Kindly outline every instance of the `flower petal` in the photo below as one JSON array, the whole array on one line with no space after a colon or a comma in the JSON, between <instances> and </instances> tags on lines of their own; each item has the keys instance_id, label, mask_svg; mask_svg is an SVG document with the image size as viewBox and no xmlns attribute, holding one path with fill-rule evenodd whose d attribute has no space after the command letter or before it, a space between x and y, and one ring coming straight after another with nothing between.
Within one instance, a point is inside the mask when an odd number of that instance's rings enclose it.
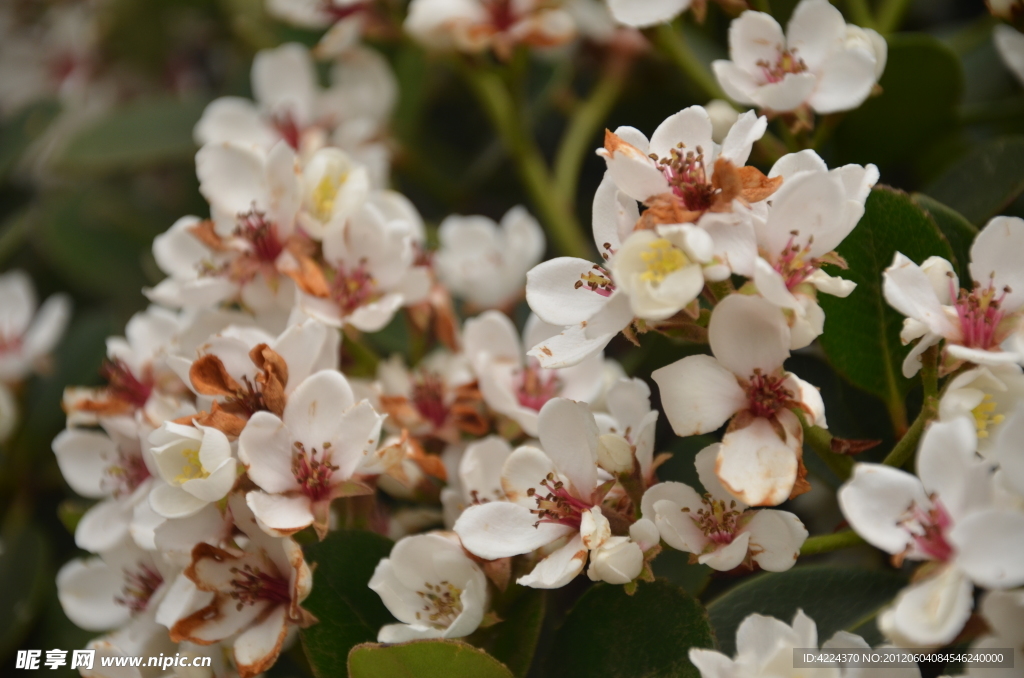
<instances>
[{"instance_id":1,"label":"flower petal","mask_svg":"<svg viewBox=\"0 0 1024 678\"><path fill-rule=\"evenodd\" d=\"M776 306L760 298L737 294L726 296L714 309L708 326L709 340L712 351L721 365L743 379L748 379L758 370L767 375L777 371L789 356L790 334L784 315Z\"/></svg>"},{"instance_id":2,"label":"flower petal","mask_svg":"<svg viewBox=\"0 0 1024 678\"><path fill-rule=\"evenodd\" d=\"M538 563L530 573L517 579L517 584L534 588L547 589L559 588L566 585L581 572L586 562L588 552L584 545L580 536L576 535L563 546L547 556Z\"/></svg>"},{"instance_id":3,"label":"flower petal","mask_svg":"<svg viewBox=\"0 0 1024 678\"><path fill-rule=\"evenodd\" d=\"M808 536L808 532L798 517L789 512L765 509L757 512L745 528L750 533L750 545L754 560L766 571L779 572L788 570L795 564L799 556L800 549Z\"/></svg>"},{"instance_id":4,"label":"flower petal","mask_svg":"<svg viewBox=\"0 0 1024 678\"><path fill-rule=\"evenodd\" d=\"M903 553L912 543L912 537L900 523L901 519L912 506L926 507L932 505L919 479L905 471L881 464L858 463L854 467L853 476L838 491L837 497L841 511L854 530L872 545L891 554Z\"/></svg>"},{"instance_id":5,"label":"flower petal","mask_svg":"<svg viewBox=\"0 0 1024 678\"><path fill-rule=\"evenodd\" d=\"M575 531L572 527L549 523L537 523L537 516L524 506L506 502L490 502L485 504L469 506L456 522L453 529L459 536L464 547L476 556L490 560L528 553Z\"/></svg>"},{"instance_id":6,"label":"flower petal","mask_svg":"<svg viewBox=\"0 0 1024 678\"><path fill-rule=\"evenodd\" d=\"M707 433L718 429L734 414L745 407L747 398L745 393L738 383L735 375L710 356L698 355L684 358L672 364L654 371L651 376L659 388L663 408L676 435L683 436Z\"/></svg>"},{"instance_id":7,"label":"flower petal","mask_svg":"<svg viewBox=\"0 0 1024 678\"><path fill-rule=\"evenodd\" d=\"M246 503L252 511L261 529L273 536L280 537L289 536L313 524L315 519L311 509L311 502L305 495L294 495L268 494L259 490L247 492L246 497Z\"/></svg>"},{"instance_id":8,"label":"flower petal","mask_svg":"<svg viewBox=\"0 0 1024 678\"><path fill-rule=\"evenodd\" d=\"M598 430L594 417L586 404L562 398L553 398L546 403L540 411L538 425L540 442L545 453L576 490L580 498L587 499L595 489L597 482L597 462Z\"/></svg>"},{"instance_id":9,"label":"flower petal","mask_svg":"<svg viewBox=\"0 0 1024 678\"><path fill-rule=\"evenodd\" d=\"M531 310L546 322L559 326L575 325L589 319L606 305L608 298L590 290L585 284L577 289L576 284L583 276L594 272L595 265L587 260L569 257L562 257L543 262L531 269L527 275L526 297Z\"/></svg>"},{"instance_id":10,"label":"flower petal","mask_svg":"<svg viewBox=\"0 0 1024 678\"><path fill-rule=\"evenodd\" d=\"M1002 509L990 509L975 512L955 523L949 533L949 541L957 550L955 564L980 587L1000 589L1011 588L1024 584L1024 514L1018 511Z\"/></svg>"},{"instance_id":11,"label":"flower petal","mask_svg":"<svg viewBox=\"0 0 1024 678\"><path fill-rule=\"evenodd\" d=\"M790 440L784 442L769 422L762 418L756 418L747 426L724 435L718 455L716 473L723 486L734 496L751 506L771 506L778 505L789 497L796 479L799 442Z\"/></svg>"}]
</instances>

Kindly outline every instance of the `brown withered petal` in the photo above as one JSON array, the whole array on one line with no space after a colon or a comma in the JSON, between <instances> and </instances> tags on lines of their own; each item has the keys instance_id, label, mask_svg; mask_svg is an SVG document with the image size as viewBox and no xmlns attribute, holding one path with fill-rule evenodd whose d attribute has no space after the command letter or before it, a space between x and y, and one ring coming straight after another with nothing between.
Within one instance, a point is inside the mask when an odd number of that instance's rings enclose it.
<instances>
[{"instance_id":1,"label":"brown withered petal","mask_svg":"<svg viewBox=\"0 0 1024 678\"><path fill-rule=\"evenodd\" d=\"M484 561L481 563L483 571L489 580L493 582L500 591L506 591L511 578L511 558L506 557L491 561Z\"/></svg>"},{"instance_id":2,"label":"brown withered petal","mask_svg":"<svg viewBox=\"0 0 1024 678\"><path fill-rule=\"evenodd\" d=\"M427 475L435 478L443 482L447 482L447 475L446 470L439 456L426 453L421 446L413 439L408 447L410 459L419 466L422 471Z\"/></svg>"},{"instance_id":3,"label":"brown withered petal","mask_svg":"<svg viewBox=\"0 0 1024 678\"><path fill-rule=\"evenodd\" d=\"M284 274L291 278L304 293L321 298L327 298L330 294L330 289L322 270L315 260L306 255L293 253L293 258L296 266L285 267Z\"/></svg>"},{"instance_id":4,"label":"brown withered petal","mask_svg":"<svg viewBox=\"0 0 1024 678\"><path fill-rule=\"evenodd\" d=\"M769 178L756 168L751 166L740 167L738 172L742 188L742 198L749 203L759 202L769 197L780 188L783 182L783 176Z\"/></svg>"},{"instance_id":5,"label":"brown withered petal","mask_svg":"<svg viewBox=\"0 0 1024 678\"><path fill-rule=\"evenodd\" d=\"M249 356L252 361L260 371L255 380L260 384L264 403L268 410L279 416L283 414L286 399L284 390L288 381L288 368L284 359L275 351L265 344L259 344L251 350Z\"/></svg>"},{"instance_id":6,"label":"brown withered petal","mask_svg":"<svg viewBox=\"0 0 1024 678\"><path fill-rule=\"evenodd\" d=\"M657 225L666 224L676 224L695 223L703 212L687 210L680 201L671 193L663 193L649 200L648 206L635 225L633 230L653 230Z\"/></svg>"},{"instance_id":7,"label":"brown withered petal","mask_svg":"<svg viewBox=\"0 0 1024 678\"><path fill-rule=\"evenodd\" d=\"M806 477L808 472L803 462L802 454L797 456L798 465L796 478L791 492L788 499L792 499L805 493L811 490L811 486Z\"/></svg>"},{"instance_id":8,"label":"brown withered petal","mask_svg":"<svg viewBox=\"0 0 1024 678\"><path fill-rule=\"evenodd\" d=\"M733 200L742 196L743 186L741 175L733 163L726 158L718 158L715 163L712 184L716 191L713 203L708 211L715 212L731 212Z\"/></svg>"},{"instance_id":9,"label":"brown withered petal","mask_svg":"<svg viewBox=\"0 0 1024 678\"><path fill-rule=\"evenodd\" d=\"M214 224L212 220L204 220L188 228L189 232L207 247L215 251L225 251L228 249L221 238L216 234Z\"/></svg>"},{"instance_id":10,"label":"brown withered petal","mask_svg":"<svg viewBox=\"0 0 1024 678\"><path fill-rule=\"evenodd\" d=\"M221 409L218 403L214 403L210 412L203 412L191 417L183 417L184 421L178 421L177 423L191 424L193 420L200 425L218 429L227 436L238 437L245 426L247 419Z\"/></svg>"},{"instance_id":11,"label":"brown withered petal","mask_svg":"<svg viewBox=\"0 0 1024 678\"><path fill-rule=\"evenodd\" d=\"M194 361L190 368L189 376L193 386L199 394L206 395L234 396L240 389L239 384L228 373L222 361L215 355L207 354Z\"/></svg>"},{"instance_id":12,"label":"brown withered petal","mask_svg":"<svg viewBox=\"0 0 1024 678\"><path fill-rule=\"evenodd\" d=\"M845 439L833 437L830 443L830 448L833 453L845 455L856 455L873 448L881 444L882 440L860 439Z\"/></svg>"}]
</instances>

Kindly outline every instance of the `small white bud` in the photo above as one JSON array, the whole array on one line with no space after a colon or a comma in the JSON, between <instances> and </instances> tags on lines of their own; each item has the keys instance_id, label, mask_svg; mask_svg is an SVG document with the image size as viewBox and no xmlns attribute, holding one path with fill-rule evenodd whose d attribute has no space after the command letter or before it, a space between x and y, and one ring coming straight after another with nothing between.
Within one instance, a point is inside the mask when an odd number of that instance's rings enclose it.
<instances>
[{"instance_id":1,"label":"small white bud","mask_svg":"<svg viewBox=\"0 0 1024 678\"><path fill-rule=\"evenodd\" d=\"M712 139L717 143L722 143L732 126L738 118L739 112L730 104L723 100L717 99L713 99L704 107L712 122Z\"/></svg>"},{"instance_id":2,"label":"small white bud","mask_svg":"<svg viewBox=\"0 0 1024 678\"><path fill-rule=\"evenodd\" d=\"M640 546L625 537L611 537L603 547L591 553L590 565L587 574L592 581L604 581L611 584L619 585L628 583L640 575L643 567L643 554Z\"/></svg>"},{"instance_id":3,"label":"small white bud","mask_svg":"<svg viewBox=\"0 0 1024 678\"><path fill-rule=\"evenodd\" d=\"M599 437L598 452L598 464L605 470L612 474L632 472L634 465L634 452L632 446L623 437L613 434L604 434Z\"/></svg>"}]
</instances>

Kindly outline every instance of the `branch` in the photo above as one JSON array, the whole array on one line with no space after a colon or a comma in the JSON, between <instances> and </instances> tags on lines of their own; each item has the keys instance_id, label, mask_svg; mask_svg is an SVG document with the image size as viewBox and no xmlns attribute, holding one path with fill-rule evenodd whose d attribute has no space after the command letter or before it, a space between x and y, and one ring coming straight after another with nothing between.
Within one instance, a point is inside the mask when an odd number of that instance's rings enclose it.
<instances>
[{"instance_id":1,"label":"branch","mask_svg":"<svg viewBox=\"0 0 1024 678\"><path fill-rule=\"evenodd\" d=\"M924 399L921 410L914 422L882 462L900 469L914 456L918 443L929 422L937 417L938 411L938 370L939 350L936 345L926 350L922 355L922 367L920 371L923 383Z\"/></svg>"},{"instance_id":2,"label":"branch","mask_svg":"<svg viewBox=\"0 0 1024 678\"><path fill-rule=\"evenodd\" d=\"M859 545L865 543L863 539L852 530L847 529L830 535L822 535L808 538L804 543L800 551L800 556L806 556L829 552Z\"/></svg>"},{"instance_id":3,"label":"branch","mask_svg":"<svg viewBox=\"0 0 1024 678\"><path fill-rule=\"evenodd\" d=\"M801 411L793 409L803 428L805 442L842 482L851 476L854 461L848 456L837 454L832 451L832 442L833 436L827 430L820 427L810 425Z\"/></svg>"}]
</instances>

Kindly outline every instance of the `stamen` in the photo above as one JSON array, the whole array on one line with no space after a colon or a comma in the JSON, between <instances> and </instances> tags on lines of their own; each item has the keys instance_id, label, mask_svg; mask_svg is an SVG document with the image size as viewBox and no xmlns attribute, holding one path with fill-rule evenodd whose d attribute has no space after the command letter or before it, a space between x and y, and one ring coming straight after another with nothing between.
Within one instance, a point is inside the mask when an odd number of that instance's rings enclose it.
<instances>
[{"instance_id":1,"label":"stamen","mask_svg":"<svg viewBox=\"0 0 1024 678\"><path fill-rule=\"evenodd\" d=\"M650 156L656 163L670 185L674 194L681 199L686 209L692 211L705 211L712 206L716 191L707 177L703 148L698 146L695 151L686 151L681 141L676 148L671 149L669 158L659 158L653 154Z\"/></svg>"},{"instance_id":2,"label":"stamen","mask_svg":"<svg viewBox=\"0 0 1024 678\"><path fill-rule=\"evenodd\" d=\"M230 572L237 576L230 582L233 589L229 594L231 598L237 601L236 609L240 611L245 605L253 605L260 601L268 601L274 604L288 604L291 599L289 588L289 582L281 576L262 571L253 565L247 564L242 568L232 567Z\"/></svg>"},{"instance_id":3,"label":"stamen","mask_svg":"<svg viewBox=\"0 0 1024 678\"><path fill-rule=\"evenodd\" d=\"M755 369L754 374L751 378L747 387L748 409L754 416L768 418L774 416L777 412L790 406L795 396L784 385L784 377L763 374L760 369Z\"/></svg>"},{"instance_id":4,"label":"stamen","mask_svg":"<svg viewBox=\"0 0 1024 678\"><path fill-rule=\"evenodd\" d=\"M519 384L516 390L516 395L520 405L538 411L552 398L560 391L562 383L554 370L543 370L536 364L530 364L523 368L519 378Z\"/></svg>"},{"instance_id":5,"label":"stamen","mask_svg":"<svg viewBox=\"0 0 1024 678\"><path fill-rule=\"evenodd\" d=\"M898 523L905 528L912 538L918 550L935 560L942 562L949 560L954 552L952 547L946 539L946 535L952 524L952 520L939 499L933 494L930 498L932 505L930 509L925 510L913 503Z\"/></svg>"},{"instance_id":6,"label":"stamen","mask_svg":"<svg viewBox=\"0 0 1024 678\"><path fill-rule=\"evenodd\" d=\"M438 429L444 427L449 415L449 407L445 401L446 388L443 380L440 376L434 373L422 370L413 385L412 400L417 411Z\"/></svg>"},{"instance_id":7,"label":"stamen","mask_svg":"<svg viewBox=\"0 0 1024 678\"><path fill-rule=\"evenodd\" d=\"M265 218L265 213L259 212L254 208L247 212L239 214L233 235L246 241L251 245L254 258L263 263L274 263L285 247L278 238L276 226Z\"/></svg>"},{"instance_id":8,"label":"stamen","mask_svg":"<svg viewBox=\"0 0 1024 678\"><path fill-rule=\"evenodd\" d=\"M141 379L135 376L127 365L119 359L105 361L100 371L102 376L108 383L107 392L112 399L128 403L135 409L144 407L150 396L154 385L151 374L144 375Z\"/></svg>"},{"instance_id":9,"label":"stamen","mask_svg":"<svg viewBox=\"0 0 1024 678\"><path fill-rule=\"evenodd\" d=\"M977 282L971 291L962 288L957 292L951 279L950 283L951 297L956 297L955 307L961 327L962 344L967 347L990 350L999 346L1004 338L999 326L1004 316L1002 305L1007 294L1012 290L1006 286L998 296L992 282L983 289Z\"/></svg>"},{"instance_id":10,"label":"stamen","mask_svg":"<svg viewBox=\"0 0 1024 678\"><path fill-rule=\"evenodd\" d=\"M185 461L181 473L173 479L178 483L183 483L189 480L207 478L210 474L203 467L199 459L199 449L186 449L183 454Z\"/></svg>"},{"instance_id":11,"label":"stamen","mask_svg":"<svg viewBox=\"0 0 1024 678\"><path fill-rule=\"evenodd\" d=\"M416 619L422 621L439 630L447 629L458 617L463 612L463 604L461 600L462 590L447 581L443 581L438 584L424 583L426 591L417 591L417 595L423 600L424 604L422 611L416 612Z\"/></svg>"},{"instance_id":12,"label":"stamen","mask_svg":"<svg viewBox=\"0 0 1024 678\"><path fill-rule=\"evenodd\" d=\"M331 289L332 297L339 308L346 315L351 313L360 307L375 300L380 296L377 290L376 282L367 269L365 262L361 263L350 271L343 266L338 268L333 279Z\"/></svg>"},{"instance_id":13,"label":"stamen","mask_svg":"<svg viewBox=\"0 0 1024 678\"><path fill-rule=\"evenodd\" d=\"M802 247L794 242L799 232L794 231L782 252L776 259L775 268L783 278L788 289L792 289L803 282L812 274L820 268L821 261L809 256L810 249L813 242L813 237L809 238L807 244Z\"/></svg>"},{"instance_id":14,"label":"stamen","mask_svg":"<svg viewBox=\"0 0 1024 678\"><path fill-rule=\"evenodd\" d=\"M575 283L574 288L579 289L586 285L593 292L606 297L610 296L615 291L615 286L608 272L598 265L594 265L593 270L581 275L579 280ZM610 251L610 246L606 248Z\"/></svg>"},{"instance_id":15,"label":"stamen","mask_svg":"<svg viewBox=\"0 0 1024 678\"><path fill-rule=\"evenodd\" d=\"M307 452L302 443L297 441L292 444L297 451L293 456L291 470L301 490L310 500L315 502L328 498L331 490L331 479L333 472L338 470L338 466L330 464L330 442L323 443L323 451L318 459L318 451L314 448Z\"/></svg>"},{"instance_id":16,"label":"stamen","mask_svg":"<svg viewBox=\"0 0 1024 678\"><path fill-rule=\"evenodd\" d=\"M542 495L533 488L527 490L527 495L536 501L538 508L530 511L539 517L535 527L541 523L555 523L565 525L579 529L582 521L582 513L591 509L592 505L586 503L575 497L566 489L561 481L556 481L553 474L549 473L539 484L548 491L547 495Z\"/></svg>"},{"instance_id":17,"label":"stamen","mask_svg":"<svg viewBox=\"0 0 1024 678\"><path fill-rule=\"evenodd\" d=\"M650 242L647 251L641 252L640 256L646 265L646 270L640 276L643 281L659 284L672 273L685 267L690 263L684 252L674 246L668 239L661 238Z\"/></svg>"},{"instance_id":18,"label":"stamen","mask_svg":"<svg viewBox=\"0 0 1024 678\"><path fill-rule=\"evenodd\" d=\"M736 501L733 500L727 504L725 500L716 500L709 494L705 494L702 499L703 507L694 514L684 507L683 512L688 514L698 528L716 545L726 545L732 542L740 525L740 520L745 511L736 509Z\"/></svg>"},{"instance_id":19,"label":"stamen","mask_svg":"<svg viewBox=\"0 0 1024 678\"><path fill-rule=\"evenodd\" d=\"M128 608L133 615L143 612L147 607L152 595L164 582L162 575L144 563L139 563L137 569L131 570L127 568L123 570L125 582L120 596L115 597L115 603Z\"/></svg>"},{"instance_id":20,"label":"stamen","mask_svg":"<svg viewBox=\"0 0 1024 678\"><path fill-rule=\"evenodd\" d=\"M141 455L120 452L118 461L106 468L106 474L113 483L113 496L118 497L129 495L135 491L142 483L150 477L150 473Z\"/></svg>"},{"instance_id":21,"label":"stamen","mask_svg":"<svg viewBox=\"0 0 1024 678\"><path fill-rule=\"evenodd\" d=\"M984 439L990 437L989 427L1002 423L1006 416L1002 414L992 414L998 405L993 400L992 395L986 393L982 401L971 411L975 420L977 435L978 439Z\"/></svg>"},{"instance_id":22,"label":"stamen","mask_svg":"<svg viewBox=\"0 0 1024 678\"><path fill-rule=\"evenodd\" d=\"M767 83L776 83L783 80L786 74L791 73L795 74L805 72L809 69L804 61L798 56L796 48L788 49L783 49L778 45L779 55L775 63L772 64L766 60L760 60L755 63L762 69L762 75Z\"/></svg>"}]
</instances>

